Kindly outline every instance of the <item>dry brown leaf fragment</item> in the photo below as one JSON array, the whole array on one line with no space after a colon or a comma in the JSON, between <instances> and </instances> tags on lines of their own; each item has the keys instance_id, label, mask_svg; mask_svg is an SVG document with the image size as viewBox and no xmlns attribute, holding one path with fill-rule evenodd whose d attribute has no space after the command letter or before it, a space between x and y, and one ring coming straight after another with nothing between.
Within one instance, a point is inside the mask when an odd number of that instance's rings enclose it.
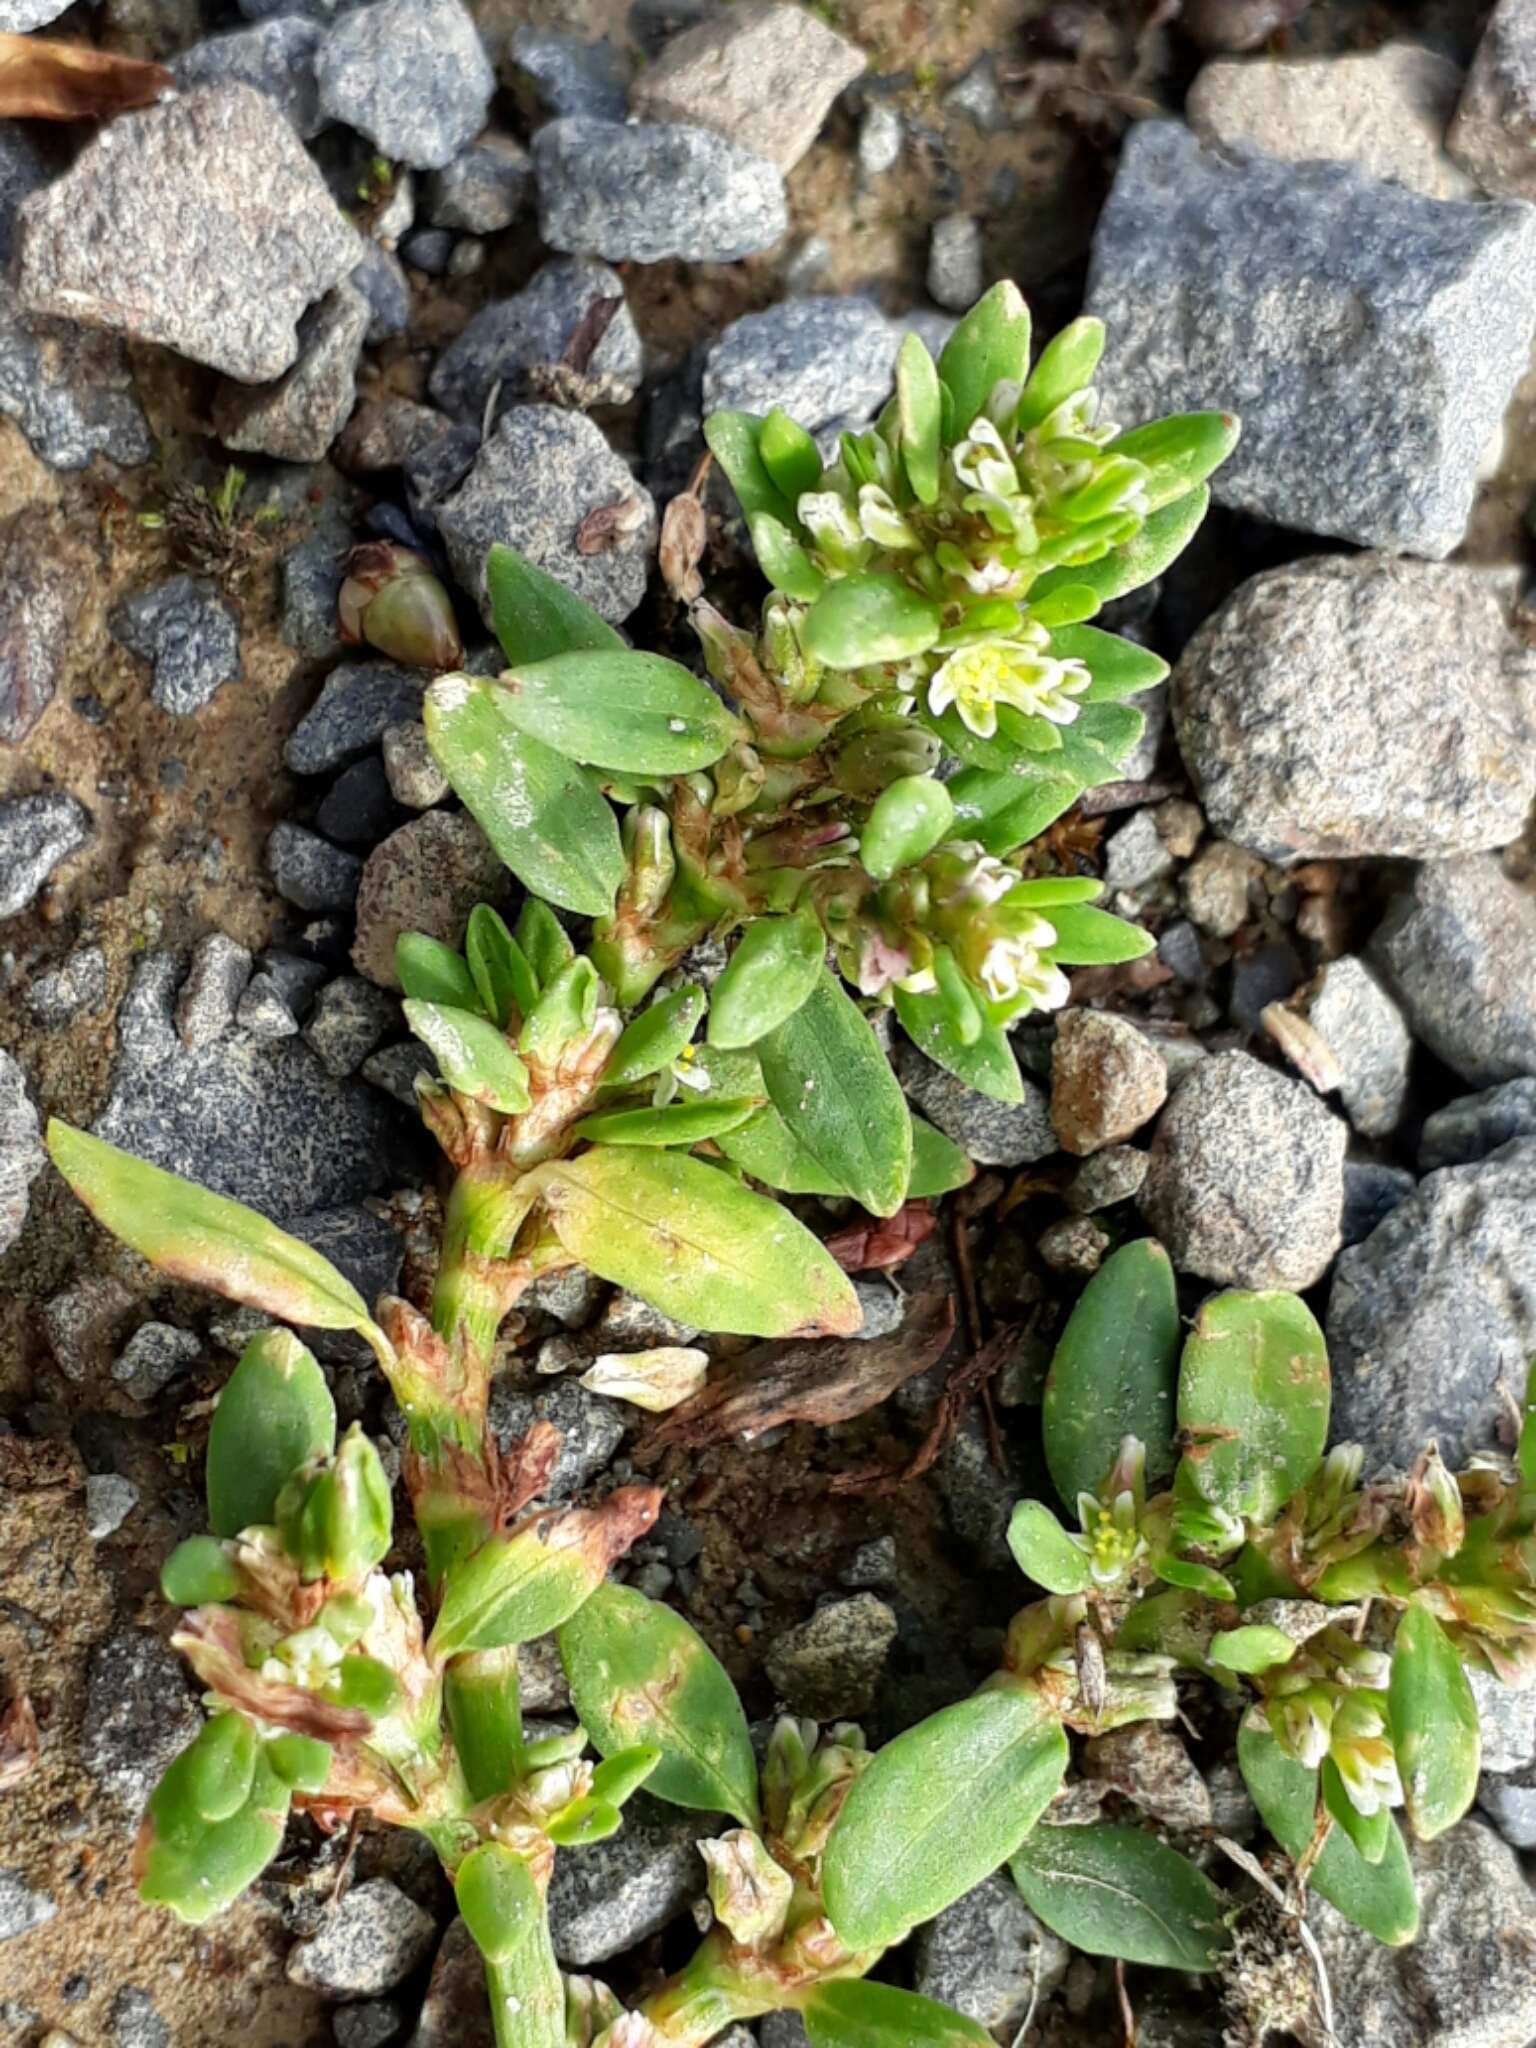
<instances>
[{"instance_id":1,"label":"dry brown leaf fragment","mask_svg":"<svg viewBox=\"0 0 1536 2048\"><path fill-rule=\"evenodd\" d=\"M40 1742L36 1719L29 1697L23 1692L15 1695L0 1714L0 1791L12 1790L27 1777L39 1760Z\"/></svg>"},{"instance_id":2,"label":"dry brown leaf fragment","mask_svg":"<svg viewBox=\"0 0 1536 2048\"><path fill-rule=\"evenodd\" d=\"M104 117L153 103L175 84L173 74L162 65L100 50L82 43L8 33L0 35L0 117L71 121Z\"/></svg>"},{"instance_id":3,"label":"dry brown leaf fragment","mask_svg":"<svg viewBox=\"0 0 1536 2048\"><path fill-rule=\"evenodd\" d=\"M585 516L578 527L575 540L577 552L585 558L608 552L643 524L645 516L644 506L637 497L626 497L595 508Z\"/></svg>"}]
</instances>

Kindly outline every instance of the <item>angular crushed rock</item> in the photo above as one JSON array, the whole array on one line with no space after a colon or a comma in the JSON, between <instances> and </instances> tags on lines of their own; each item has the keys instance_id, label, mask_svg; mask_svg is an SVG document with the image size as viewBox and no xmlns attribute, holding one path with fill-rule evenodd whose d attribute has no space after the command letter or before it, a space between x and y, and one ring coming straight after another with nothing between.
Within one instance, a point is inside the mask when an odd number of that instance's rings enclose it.
<instances>
[{"instance_id":1,"label":"angular crushed rock","mask_svg":"<svg viewBox=\"0 0 1536 2048\"><path fill-rule=\"evenodd\" d=\"M178 81L184 88L222 79L242 82L266 94L279 107L303 139L312 139L326 124L320 109L314 71L315 54L324 32L320 24L295 13L282 13L248 28L206 38L176 59L174 67Z\"/></svg>"},{"instance_id":2,"label":"angular crushed rock","mask_svg":"<svg viewBox=\"0 0 1536 2048\"><path fill-rule=\"evenodd\" d=\"M31 504L0 523L0 743L18 743L26 738L51 704L79 616L79 590L92 571L92 555L84 537L59 509ZM0 866L0 901L7 897L6 872Z\"/></svg>"},{"instance_id":3,"label":"angular crushed rock","mask_svg":"<svg viewBox=\"0 0 1536 2048\"><path fill-rule=\"evenodd\" d=\"M119 339L68 320L25 312L10 285L0 284L0 410L14 420L41 461L57 471L82 470L98 452L126 468L146 462L153 451L153 438L138 399L126 354Z\"/></svg>"},{"instance_id":4,"label":"angular crushed rock","mask_svg":"<svg viewBox=\"0 0 1536 2048\"><path fill-rule=\"evenodd\" d=\"M94 836L90 815L76 798L59 792L23 796L0 802L0 919L14 916L29 907L55 868Z\"/></svg>"},{"instance_id":5,"label":"angular crushed rock","mask_svg":"<svg viewBox=\"0 0 1536 2048\"><path fill-rule=\"evenodd\" d=\"M426 182L422 211L432 226L480 235L493 233L510 225L521 209L532 188L532 162L523 146L509 135L489 132L479 136Z\"/></svg>"},{"instance_id":6,"label":"angular crushed rock","mask_svg":"<svg viewBox=\"0 0 1536 2048\"><path fill-rule=\"evenodd\" d=\"M579 257L554 259L544 264L523 291L485 306L439 356L429 379L432 398L456 419L481 425L494 386L502 386L501 409L529 394L532 379L562 363L584 317L597 300L618 299L619 305L602 337L582 367L584 376L606 380L614 403L632 398L642 371L641 342L618 274L601 262Z\"/></svg>"},{"instance_id":7,"label":"angular crushed rock","mask_svg":"<svg viewBox=\"0 0 1536 2048\"><path fill-rule=\"evenodd\" d=\"M1048 1157L1059 1149L1046 1094L1027 1077L1021 1077L1023 1099L1018 1103L1002 1103L973 1089L932 1062L915 1047L901 1039L894 1049L895 1067L905 1093L917 1109L979 1165L1010 1166L1031 1163Z\"/></svg>"},{"instance_id":8,"label":"angular crushed rock","mask_svg":"<svg viewBox=\"0 0 1536 2048\"><path fill-rule=\"evenodd\" d=\"M465 812L430 811L406 823L375 849L365 866L356 904L356 937L351 956L359 972L386 989L399 989L394 959L396 942L403 931L420 931L456 947L461 944L470 911L482 900L494 902L506 886L506 870L478 826Z\"/></svg>"},{"instance_id":9,"label":"angular crushed rock","mask_svg":"<svg viewBox=\"0 0 1536 2048\"><path fill-rule=\"evenodd\" d=\"M1427 863L1418 870L1411 890L1399 897L1370 941L1368 955L1405 1011L1415 1036L1473 1087L1487 1087L1524 1075L1536 1075L1536 893L1508 877L1493 854L1471 854Z\"/></svg>"},{"instance_id":10,"label":"angular crushed rock","mask_svg":"<svg viewBox=\"0 0 1536 2048\"><path fill-rule=\"evenodd\" d=\"M1521 1077L1475 1094L1456 1099L1425 1119L1419 1145L1418 1166L1426 1174L1445 1166L1467 1164L1485 1157L1516 1137L1536 1137L1536 1078Z\"/></svg>"},{"instance_id":11,"label":"angular crushed rock","mask_svg":"<svg viewBox=\"0 0 1536 2048\"><path fill-rule=\"evenodd\" d=\"M703 388L703 412L734 408L763 414L778 406L814 435L835 422L861 425L888 397L902 333L872 302L858 297L817 296L786 300L759 313L745 315L733 322L708 351Z\"/></svg>"},{"instance_id":12,"label":"angular crushed rock","mask_svg":"<svg viewBox=\"0 0 1536 2048\"><path fill-rule=\"evenodd\" d=\"M326 773L368 751L391 725L419 717L427 678L423 672L380 661L349 663L333 671L310 709L292 733L284 749L285 764L296 774L311 775Z\"/></svg>"},{"instance_id":13,"label":"angular crushed rock","mask_svg":"<svg viewBox=\"0 0 1536 2048\"><path fill-rule=\"evenodd\" d=\"M1536 16L1527 0L1501 0L1493 9L1479 43L1447 141L1449 151L1488 194L1529 200L1536 196L1536 36Z\"/></svg>"},{"instance_id":14,"label":"angular crushed rock","mask_svg":"<svg viewBox=\"0 0 1536 2048\"><path fill-rule=\"evenodd\" d=\"M394 1988L424 1960L436 1935L436 1923L426 1911L387 1878L373 1878L353 1886L329 1912L318 1933L293 1945L285 1969L290 1981L337 2000L370 1997Z\"/></svg>"},{"instance_id":15,"label":"angular crushed rock","mask_svg":"<svg viewBox=\"0 0 1536 2048\"><path fill-rule=\"evenodd\" d=\"M19 1236L28 1211L30 1185L46 1164L39 1117L30 1097L22 1068L10 1054L0 1049L0 1253L8 1249Z\"/></svg>"},{"instance_id":16,"label":"angular crushed rock","mask_svg":"<svg viewBox=\"0 0 1536 2048\"><path fill-rule=\"evenodd\" d=\"M533 147L540 202L540 231L545 242L564 253L597 255L609 261L659 262L672 258L698 262L730 262L773 246L787 232L788 216L782 175L774 164L705 129L668 123L634 125L570 116L548 122L535 135Z\"/></svg>"},{"instance_id":17,"label":"angular crushed rock","mask_svg":"<svg viewBox=\"0 0 1536 2048\"><path fill-rule=\"evenodd\" d=\"M162 709L177 716L189 716L208 702L220 687L240 674L240 625L211 579L182 574L122 602L108 621L114 637L153 668L151 698Z\"/></svg>"},{"instance_id":18,"label":"angular crushed rock","mask_svg":"<svg viewBox=\"0 0 1536 2048\"><path fill-rule=\"evenodd\" d=\"M297 322L306 308L344 278L358 261L359 236L341 213L294 130L273 101L246 84L227 82L201 87L110 123L96 134L65 174L23 203L18 220L16 285L27 310L77 319L143 341L157 342L244 381L263 382L282 375L298 354Z\"/></svg>"},{"instance_id":19,"label":"angular crushed rock","mask_svg":"<svg viewBox=\"0 0 1536 2048\"><path fill-rule=\"evenodd\" d=\"M213 422L220 441L234 451L259 453L297 464L322 461L347 420L355 403L357 364L370 323L371 309L367 297L350 283L343 283L305 315L299 328L300 356L290 369L271 384L254 387L231 382L222 387L214 401Z\"/></svg>"},{"instance_id":20,"label":"angular crushed rock","mask_svg":"<svg viewBox=\"0 0 1536 2048\"><path fill-rule=\"evenodd\" d=\"M366 135L386 157L424 170L445 167L483 127L497 80L474 19L459 0L373 0L348 14L330 32L316 56L315 69L322 112Z\"/></svg>"}]
</instances>

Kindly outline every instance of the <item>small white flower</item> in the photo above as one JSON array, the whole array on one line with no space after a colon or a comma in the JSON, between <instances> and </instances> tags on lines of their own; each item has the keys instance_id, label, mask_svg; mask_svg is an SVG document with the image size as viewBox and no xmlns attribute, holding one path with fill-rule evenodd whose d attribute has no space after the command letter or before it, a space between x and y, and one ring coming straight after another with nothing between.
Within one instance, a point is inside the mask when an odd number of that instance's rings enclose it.
<instances>
[{"instance_id":1,"label":"small white flower","mask_svg":"<svg viewBox=\"0 0 1536 2048\"><path fill-rule=\"evenodd\" d=\"M937 670L929 687L929 708L937 715L953 704L967 728L979 737L990 738L997 730L997 706L1001 703L1064 726L1075 719L1079 708L1074 700L1090 686L1091 674L1080 661L1055 659L1020 640L995 640L956 650Z\"/></svg>"},{"instance_id":2,"label":"small white flower","mask_svg":"<svg viewBox=\"0 0 1536 2048\"><path fill-rule=\"evenodd\" d=\"M879 546L892 550L909 551L920 547L919 537L894 502L890 494L879 485L871 483L860 488L858 500L860 526L865 537Z\"/></svg>"},{"instance_id":3,"label":"small white flower","mask_svg":"<svg viewBox=\"0 0 1536 2048\"><path fill-rule=\"evenodd\" d=\"M1020 487L1017 472L997 427L983 415L972 422L968 436L956 445L950 458L956 478L966 489L1005 499L1018 495Z\"/></svg>"},{"instance_id":4,"label":"small white flower","mask_svg":"<svg viewBox=\"0 0 1536 2048\"><path fill-rule=\"evenodd\" d=\"M1037 1008L1060 1008L1069 1000L1070 989L1066 976L1056 964L1043 961L1028 940L1012 936L1003 936L992 940L982 961L979 978L988 995L998 1002L1009 1002L1027 994ZM1056 936L1047 926L1051 939Z\"/></svg>"}]
</instances>

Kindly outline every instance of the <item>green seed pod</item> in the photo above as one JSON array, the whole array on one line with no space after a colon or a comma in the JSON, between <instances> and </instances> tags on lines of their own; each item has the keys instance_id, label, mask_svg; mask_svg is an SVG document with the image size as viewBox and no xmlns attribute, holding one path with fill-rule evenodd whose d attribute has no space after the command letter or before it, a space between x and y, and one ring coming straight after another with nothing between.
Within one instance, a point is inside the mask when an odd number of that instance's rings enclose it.
<instances>
[{"instance_id":1,"label":"green seed pod","mask_svg":"<svg viewBox=\"0 0 1536 2048\"><path fill-rule=\"evenodd\" d=\"M241 1576L224 1543L212 1535L187 1538L176 1547L161 1567L160 1584L164 1597L173 1604L186 1607L230 1601L238 1597L242 1584Z\"/></svg>"},{"instance_id":2,"label":"green seed pod","mask_svg":"<svg viewBox=\"0 0 1536 2048\"><path fill-rule=\"evenodd\" d=\"M392 1537L392 1501L389 1483L376 1450L357 1424L351 1425L334 1459L317 1471L298 1475L285 1489L277 1504L277 1522L285 1547L295 1559L306 1582L326 1578L344 1585L362 1580L386 1556Z\"/></svg>"},{"instance_id":3,"label":"green seed pod","mask_svg":"<svg viewBox=\"0 0 1536 2048\"><path fill-rule=\"evenodd\" d=\"M393 543L373 542L354 548L338 596L338 611L343 638L354 644L364 642L405 665L437 672L457 668L464 650L449 594L424 555Z\"/></svg>"},{"instance_id":4,"label":"green seed pod","mask_svg":"<svg viewBox=\"0 0 1536 2048\"><path fill-rule=\"evenodd\" d=\"M706 1039L711 1046L728 1051L752 1045L798 1010L816 986L826 954L826 939L815 913L808 906L788 916L757 918L747 927L711 995Z\"/></svg>"},{"instance_id":5,"label":"green seed pod","mask_svg":"<svg viewBox=\"0 0 1536 2048\"><path fill-rule=\"evenodd\" d=\"M860 861L875 880L886 880L900 869L917 862L941 842L954 823L954 804L944 785L928 776L910 775L890 784L877 799L860 836Z\"/></svg>"}]
</instances>

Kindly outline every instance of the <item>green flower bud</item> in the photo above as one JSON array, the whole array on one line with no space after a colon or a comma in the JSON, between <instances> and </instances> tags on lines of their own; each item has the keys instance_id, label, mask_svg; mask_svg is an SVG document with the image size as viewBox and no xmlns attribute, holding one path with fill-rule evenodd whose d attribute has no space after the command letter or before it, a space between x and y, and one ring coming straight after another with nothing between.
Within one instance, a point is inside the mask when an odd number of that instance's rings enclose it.
<instances>
[{"instance_id":1,"label":"green flower bud","mask_svg":"<svg viewBox=\"0 0 1536 2048\"><path fill-rule=\"evenodd\" d=\"M942 758L943 746L937 735L899 714L882 714L882 723L860 730L837 747L831 761L831 775L840 790L852 797L874 797L899 779L930 774Z\"/></svg>"},{"instance_id":2,"label":"green flower bud","mask_svg":"<svg viewBox=\"0 0 1536 2048\"><path fill-rule=\"evenodd\" d=\"M600 985L597 970L589 959L581 957L569 961L545 987L520 1034L519 1048L524 1056L542 1068L553 1067L567 1048L585 1042L592 1030L596 1017Z\"/></svg>"},{"instance_id":3,"label":"green flower bud","mask_svg":"<svg viewBox=\"0 0 1536 2048\"><path fill-rule=\"evenodd\" d=\"M599 1980L588 1976L567 1974L564 1979L565 1997L565 2048L592 2048L599 2035L624 2017L623 2008L611 1990Z\"/></svg>"},{"instance_id":4,"label":"green flower bud","mask_svg":"<svg viewBox=\"0 0 1536 2048\"><path fill-rule=\"evenodd\" d=\"M769 1948L782 1936L794 1891L794 1878L775 1861L762 1839L750 1829L736 1827L717 1839L703 1841L698 1845L708 1868L707 1893L716 1918L737 1941L755 1950Z\"/></svg>"},{"instance_id":5,"label":"green flower bud","mask_svg":"<svg viewBox=\"0 0 1536 2048\"><path fill-rule=\"evenodd\" d=\"M305 1582L326 1578L342 1584L359 1582L384 1559L392 1538L392 1503L390 1487L376 1449L356 1423L345 1434L334 1459L296 1476L283 1491L277 1503L277 1523L286 1549L298 1564Z\"/></svg>"},{"instance_id":6,"label":"green flower bud","mask_svg":"<svg viewBox=\"0 0 1536 2048\"><path fill-rule=\"evenodd\" d=\"M337 600L342 637L353 645L365 642L386 655L409 666L437 672L455 669L462 659L463 645L448 592L423 555L393 543L368 542L353 550Z\"/></svg>"}]
</instances>

